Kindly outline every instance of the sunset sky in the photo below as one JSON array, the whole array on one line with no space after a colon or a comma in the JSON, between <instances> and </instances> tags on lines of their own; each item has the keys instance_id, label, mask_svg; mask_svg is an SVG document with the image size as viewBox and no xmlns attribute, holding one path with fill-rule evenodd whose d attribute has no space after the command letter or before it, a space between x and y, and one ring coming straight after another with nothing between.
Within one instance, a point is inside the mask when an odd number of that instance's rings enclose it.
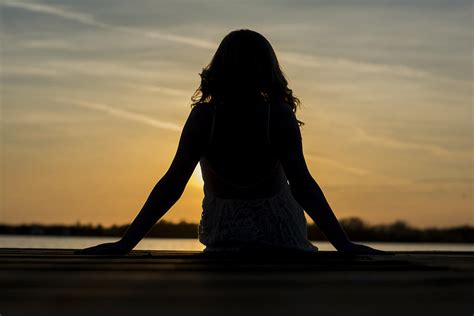
<instances>
[{"instance_id":1,"label":"sunset sky","mask_svg":"<svg viewBox=\"0 0 474 316\"><path fill-rule=\"evenodd\" d=\"M173 159L182 127L190 111L190 98L199 84L199 72L209 63L221 39L233 29L248 28L263 34L273 45L291 88L304 104L296 116L306 123L302 130L304 152L311 173L321 187L338 218L358 216L373 224L388 223L400 219L418 227L474 224L473 178L473 48L472 1L416 1L277 1L273 0L219 1L102 1L9 1L1 0L1 223L75 223L128 224L136 216L156 182L164 175ZM165 216L165 220L198 222L201 216L202 182L198 165L182 197Z\"/></svg>"}]
</instances>

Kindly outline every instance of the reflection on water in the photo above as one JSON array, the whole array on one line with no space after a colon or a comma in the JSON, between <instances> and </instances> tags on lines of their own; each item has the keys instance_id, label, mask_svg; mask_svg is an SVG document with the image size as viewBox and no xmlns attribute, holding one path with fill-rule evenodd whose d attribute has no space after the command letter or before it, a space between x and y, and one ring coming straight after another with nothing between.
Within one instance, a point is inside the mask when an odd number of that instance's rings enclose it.
<instances>
[{"instance_id":1,"label":"reflection on water","mask_svg":"<svg viewBox=\"0 0 474 316\"><path fill-rule=\"evenodd\" d=\"M0 248L48 248L77 249L84 248L96 245L100 243L116 241L119 238L101 237L90 237L36 236L13 236L8 235L4 236L0 236ZM382 250L393 251L474 251L474 246L470 244L438 243L406 243L372 242L361 242ZM139 243L135 249L140 250L174 250L201 251L206 247L196 239L176 239L154 238L145 238ZM329 242L313 242L321 251L333 251L335 250Z\"/></svg>"}]
</instances>

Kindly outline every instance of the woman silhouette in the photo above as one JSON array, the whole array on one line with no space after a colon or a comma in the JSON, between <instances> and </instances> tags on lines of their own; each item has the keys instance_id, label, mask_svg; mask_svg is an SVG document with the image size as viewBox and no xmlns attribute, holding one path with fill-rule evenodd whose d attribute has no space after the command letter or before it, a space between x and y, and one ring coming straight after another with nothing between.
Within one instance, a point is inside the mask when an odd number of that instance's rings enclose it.
<instances>
[{"instance_id":1,"label":"woman silhouette","mask_svg":"<svg viewBox=\"0 0 474 316\"><path fill-rule=\"evenodd\" d=\"M169 169L152 190L142 209L119 241L75 251L79 254L125 254L132 250L154 225L181 196L198 162L201 167L204 183L203 211L199 227L199 239L206 247L204 251L236 251L248 249L263 249L314 252L319 250L307 240L307 224L304 215L304 209L337 250L352 253L381 254L385 252L351 242L333 213L320 188L309 172L303 154L300 127L304 123L297 119L295 115L299 102L290 89L271 45L261 34L247 29L232 31L223 39L210 63L201 73L201 84L192 97L192 108L182 131L177 151Z\"/></svg>"}]
</instances>

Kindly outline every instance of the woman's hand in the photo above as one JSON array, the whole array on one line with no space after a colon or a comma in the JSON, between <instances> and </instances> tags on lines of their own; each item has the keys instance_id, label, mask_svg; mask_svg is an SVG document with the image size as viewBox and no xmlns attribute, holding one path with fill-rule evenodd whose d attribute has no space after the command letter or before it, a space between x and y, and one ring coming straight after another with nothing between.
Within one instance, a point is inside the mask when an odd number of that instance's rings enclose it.
<instances>
[{"instance_id":1,"label":"woman's hand","mask_svg":"<svg viewBox=\"0 0 474 316\"><path fill-rule=\"evenodd\" d=\"M368 246L351 242L349 242L349 243L337 249L339 251L344 253L353 254L378 255L393 255L394 253L386 251L379 250Z\"/></svg>"},{"instance_id":2,"label":"woman's hand","mask_svg":"<svg viewBox=\"0 0 474 316\"><path fill-rule=\"evenodd\" d=\"M91 247L74 251L74 254L95 255L125 255L131 251L131 249L119 241L118 242L106 243L101 244Z\"/></svg>"}]
</instances>

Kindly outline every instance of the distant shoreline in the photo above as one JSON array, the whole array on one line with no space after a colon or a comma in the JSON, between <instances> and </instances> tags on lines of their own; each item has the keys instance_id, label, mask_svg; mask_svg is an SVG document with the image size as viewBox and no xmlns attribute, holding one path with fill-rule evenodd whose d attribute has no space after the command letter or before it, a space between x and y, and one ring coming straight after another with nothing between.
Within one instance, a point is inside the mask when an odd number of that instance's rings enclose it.
<instances>
[{"instance_id":1,"label":"distant shoreline","mask_svg":"<svg viewBox=\"0 0 474 316\"><path fill-rule=\"evenodd\" d=\"M390 224L369 225L359 218L352 217L340 221L350 238L355 241L394 242L426 242L449 243L474 243L474 227L467 225L445 228L415 228L402 221L396 221ZM83 224L78 223L74 225L69 225L25 224L16 225L6 224L0 224L0 235L50 236L78 236L101 237L121 237L127 229L129 225L113 225L109 227L105 227L101 225ZM198 237L198 224L185 222L175 223L162 220L156 224L145 237L160 238L195 239ZM327 240L316 225L312 224L308 226L308 239L316 241L323 241Z\"/></svg>"}]
</instances>

